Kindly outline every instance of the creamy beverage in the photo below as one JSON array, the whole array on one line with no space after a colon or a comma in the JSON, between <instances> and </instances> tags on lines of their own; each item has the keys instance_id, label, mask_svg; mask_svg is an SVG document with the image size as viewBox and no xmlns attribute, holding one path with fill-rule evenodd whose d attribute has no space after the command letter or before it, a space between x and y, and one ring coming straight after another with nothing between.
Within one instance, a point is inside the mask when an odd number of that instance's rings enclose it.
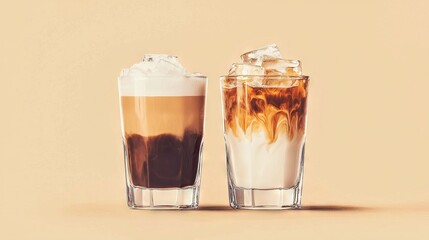
<instances>
[{"instance_id":1,"label":"creamy beverage","mask_svg":"<svg viewBox=\"0 0 429 240\"><path fill-rule=\"evenodd\" d=\"M245 188L269 189L274 188L289 188L296 185L300 170L300 161L304 143L306 115L307 81L300 81L290 86L252 86L252 83L238 82L236 86L223 88L225 118L225 137L228 147L229 163L234 172L232 181L238 186Z\"/></svg>"},{"instance_id":2,"label":"creamy beverage","mask_svg":"<svg viewBox=\"0 0 429 240\"><path fill-rule=\"evenodd\" d=\"M221 77L221 87L224 122L224 135L226 150L230 204L234 208L269 208L276 209L300 207L301 199L306 124L308 88L309 77L302 75L302 66L299 60L284 59L276 45L272 44L268 46L245 53L241 56L242 62L232 64L228 74Z\"/></svg>"},{"instance_id":3,"label":"creamy beverage","mask_svg":"<svg viewBox=\"0 0 429 240\"><path fill-rule=\"evenodd\" d=\"M133 208L196 208L198 204L201 162L203 142L206 77L198 73L187 73L176 57L167 55L145 55L143 61L123 70L119 79L119 89L121 110L122 132L126 172L128 205Z\"/></svg>"}]
</instances>

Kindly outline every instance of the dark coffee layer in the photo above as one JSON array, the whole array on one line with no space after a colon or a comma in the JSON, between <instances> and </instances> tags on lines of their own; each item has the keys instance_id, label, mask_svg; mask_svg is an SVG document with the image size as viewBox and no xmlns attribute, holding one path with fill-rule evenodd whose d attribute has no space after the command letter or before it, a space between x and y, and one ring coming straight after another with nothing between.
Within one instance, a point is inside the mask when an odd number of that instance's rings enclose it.
<instances>
[{"instance_id":1,"label":"dark coffee layer","mask_svg":"<svg viewBox=\"0 0 429 240\"><path fill-rule=\"evenodd\" d=\"M132 134L127 136L126 141L129 167L132 184L136 186L151 188L165 188L182 187L194 185L198 169L200 150L202 138L202 134L198 134L187 130L184 131L183 139L171 134L163 134L149 137L145 137L138 134Z\"/></svg>"}]
</instances>

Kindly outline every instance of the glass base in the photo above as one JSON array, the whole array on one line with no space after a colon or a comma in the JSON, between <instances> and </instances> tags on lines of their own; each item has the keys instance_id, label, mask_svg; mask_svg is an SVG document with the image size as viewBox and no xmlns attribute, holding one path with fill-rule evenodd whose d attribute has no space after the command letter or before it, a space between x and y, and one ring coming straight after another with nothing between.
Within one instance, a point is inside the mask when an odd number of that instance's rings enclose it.
<instances>
[{"instance_id":1,"label":"glass base","mask_svg":"<svg viewBox=\"0 0 429 240\"><path fill-rule=\"evenodd\" d=\"M296 209L301 207L301 192L299 184L298 186L293 188L287 189L275 188L277 189L252 189L242 188L230 186L229 191L230 204L232 208L237 209Z\"/></svg>"},{"instance_id":2,"label":"glass base","mask_svg":"<svg viewBox=\"0 0 429 240\"><path fill-rule=\"evenodd\" d=\"M199 189L197 186L193 186L181 188L148 188L128 186L128 206L133 209L193 209L198 208L199 193Z\"/></svg>"}]
</instances>

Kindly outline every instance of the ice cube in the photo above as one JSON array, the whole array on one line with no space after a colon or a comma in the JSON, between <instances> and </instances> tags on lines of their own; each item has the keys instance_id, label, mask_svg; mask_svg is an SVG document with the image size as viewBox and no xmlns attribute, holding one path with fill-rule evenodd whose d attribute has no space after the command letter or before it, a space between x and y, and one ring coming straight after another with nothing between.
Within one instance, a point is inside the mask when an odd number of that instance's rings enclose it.
<instances>
[{"instance_id":1,"label":"ice cube","mask_svg":"<svg viewBox=\"0 0 429 240\"><path fill-rule=\"evenodd\" d=\"M182 65L178 61L177 57L164 54L145 54L143 58L142 62L133 65L128 71L123 73L129 76L158 76L179 75L184 75L186 71Z\"/></svg>"},{"instance_id":2,"label":"ice cube","mask_svg":"<svg viewBox=\"0 0 429 240\"><path fill-rule=\"evenodd\" d=\"M184 75L186 71L185 70L181 64L176 60L176 61L169 59L160 59L158 63L156 65L153 71L154 74L161 75Z\"/></svg>"},{"instance_id":3,"label":"ice cube","mask_svg":"<svg viewBox=\"0 0 429 240\"><path fill-rule=\"evenodd\" d=\"M228 74L229 76L246 75L264 75L265 73L265 69L260 66L244 63L233 63L231 67Z\"/></svg>"},{"instance_id":4,"label":"ice cube","mask_svg":"<svg viewBox=\"0 0 429 240\"><path fill-rule=\"evenodd\" d=\"M230 87L231 87L243 84L261 85L263 77L265 74L265 70L261 66L253 65L245 63L234 63L231 67L228 76L231 76L235 78L227 78L226 85Z\"/></svg>"},{"instance_id":5,"label":"ice cube","mask_svg":"<svg viewBox=\"0 0 429 240\"><path fill-rule=\"evenodd\" d=\"M176 56L172 56L165 54L145 54L142 61L133 65L128 69L123 69L119 77L127 77L139 79L139 78L154 77L166 77L171 76L178 77L185 76L186 72L185 68L180 64Z\"/></svg>"},{"instance_id":6,"label":"ice cube","mask_svg":"<svg viewBox=\"0 0 429 240\"><path fill-rule=\"evenodd\" d=\"M162 54L151 54L149 55L145 55L143 61L143 63L149 66L151 66L150 69L151 74L156 75L184 75L186 71L183 66L179 63L178 58L175 56L166 55Z\"/></svg>"},{"instance_id":7,"label":"ice cube","mask_svg":"<svg viewBox=\"0 0 429 240\"><path fill-rule=\"evenodd\" d=\"M275 58L282 58L282 57L278 48L275 44L272 44L265 47L258 49L250 51L241 55L241 58L244 63L246 63L261 66L263 61Z\"/></svg>"},{"instance_id":8,"label":"ice cube","mask_svg":"<svg viewBox=\"0 0 429 240\"><path fill-rule=\"evenodd\" d=\"M302 70L301 63L299 60L294 60L282 59L276 58L278 59L272 59L266 60L262 62L262 66L265 70L267 75L278 75L295 76L299 76L302 74Z\"/></svg>"},{"instance_id":9,"label":"ice cube","mask_svg":"<svg viewBox=\"0 0 429 240\"><path fill-rule=\"evenodd\" d=\"M145 62L152 62L156 63L160 61L159 60L168 58L173 57L173 58L177 58L178 57L167 55L169 54L144 54L142 61Z\"/></svg>"},{"instance_id":10,"label":"ice cube","mask_svg":"<svg viewBox=\"0 0 429 240\"><path fill-rule=\"evenodd\" d=\"M270 76L266 76L262 81L261 85L272 87L291 87L298 86L299 84L296 78L271 78Z\"/></svg>"}]
</instances>

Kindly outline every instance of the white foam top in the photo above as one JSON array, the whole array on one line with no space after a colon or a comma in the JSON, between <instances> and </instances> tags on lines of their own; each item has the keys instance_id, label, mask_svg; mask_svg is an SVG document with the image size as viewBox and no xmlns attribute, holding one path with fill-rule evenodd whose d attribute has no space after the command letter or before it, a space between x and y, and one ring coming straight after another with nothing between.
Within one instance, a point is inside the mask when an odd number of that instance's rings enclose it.
<instances>
[{"instance_id":1,"label":"white foam top","mask_svg":"<svg viewBox=\"0 0 429 240\"><path fill-rule=\"evenodd\" d=\"M197 73L187 73L184 67L179 62L177 57L173 56L157 54L158 55L151 54L149 55L144 55L143 61L138 63L127 69L123 69L118 79L119 85L119 91L121 96L204 96L205 94L206 82L207 78L201 74Z\"/></svg>"}]
</instances>

